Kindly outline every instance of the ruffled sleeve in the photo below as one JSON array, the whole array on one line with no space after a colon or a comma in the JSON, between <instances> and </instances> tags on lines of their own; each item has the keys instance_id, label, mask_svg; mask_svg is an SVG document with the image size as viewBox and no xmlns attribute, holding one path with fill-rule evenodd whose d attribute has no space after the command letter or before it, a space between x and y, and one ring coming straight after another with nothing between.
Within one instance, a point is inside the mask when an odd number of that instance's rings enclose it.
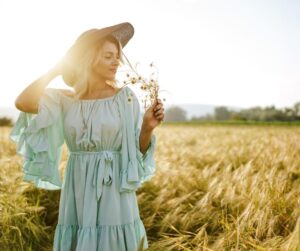
<instances>
[{"instance_id":1,"label":"ruffled sleeve","mask_svg":"<svg viewBox=\"0 0 300 251\"><path fill-rule=\"evenodd\" d=\"M17 120L9 135L11 140L17 143L16 150L18 154L22 155L24 159L23 167L24 176L22 180L32 182L36 187L50 190L56 190L61 189L62 184L58 168L61 159L62 151L62 147L64 140L61 102L61 95L58 89L50 88L46 88L40 99L37 114L23 112L21 111Z\"/></svg>"},{"instance_id":2,"label":"ruffled sleeve","mask_svg":"<svg viewBox=\"0 0 300 251\"><path fill-rule=\"evenodd\" d=\"M136 96L131 90L128 86L122 101L119 106L121 119L124 123L122 134L123 137L122 142L122 165L120 181L120 192L132 191L136 191L144 182L150 180L154 176L155 170L155 165L154 156L156 145L156 136L152 134L150 143L147 150L144 155L140 150L139 143L139 139L143 118L142 114L140 110L140 105L138 100Z\"/></svg>"},{"instance_id":3,"label":"ruffled sleeve","mask_svg":"<svg viewBox=\"0 0 300 251\"><path fill-rule=\"evenodd\" d=\"M141 130L143 119L143 114L141 113L140 106L139 102L135 94L132 95L133 99L133 107L135 126L135 143L136 149L137 159L139 162L139 166L141 169L141 174L140 178L141 184L144 182L149 180L154 176L155 172L155 163L154 156L156 145L156 137L152 132L150 143L145 153L143 154L140 150L139 138Z\"/></svg>"}]
</instances>

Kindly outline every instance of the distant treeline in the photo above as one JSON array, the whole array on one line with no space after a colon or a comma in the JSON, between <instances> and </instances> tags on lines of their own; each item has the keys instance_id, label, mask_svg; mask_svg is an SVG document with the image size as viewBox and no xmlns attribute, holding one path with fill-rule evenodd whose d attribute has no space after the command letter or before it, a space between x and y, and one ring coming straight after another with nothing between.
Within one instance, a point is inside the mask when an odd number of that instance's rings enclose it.
<instances>
[{"instance_id":1,"label":"distant treeline","mask_svg":"<svg viewBox=\"0 0 300 251\"><path fill-rule=\"evenodd\" d=\"M196 121L231 121L229 120L238 121L286 121L290 122L295 121L300 121L300 102L296 102L293 107L287 107L282 109L278 109L274 106L261 107L257 106L252 108L242 109L239 111L234 111L229 109L225 106L219 106L215 107L213 114L208 114L204 116L192 117L189 121L187 118L187 112L179 106L173 106L167 109L166 112L165 121L170 122Z\"/></svg>"},{"instance_id":2,"label":"distant treeline","mask_svg":"<svg viewBox=\"0 0 300 251\"><path fill-rule=\"evenodd\" d=\"M219 106L215 107L213 114L208 114L204 116L195 117L195 116L190 119L187 119L187 113L184 109L179 106L173 106L168 108L165 112L165 122L180 122L191 121L195 122L200 121L254 121L265 122L280 121L287 122L300 121L300 102L296 102L292 107L287 107L282 109L278 109L274 106L260 107L258 106L246 109L242 109L239 111L235 111L231 110L225 106ZM0 117L0 126L10 126L14 124L11 118L5 117Z\"/></svg>"},{"instance_id":3,"label":"distant treeline","mask_svg":"<svg viewBox=\"0 0 300 251\"><path fill-rule=\"evenodd\" d=\"M0 126L12 126L13 124L13 123L12 119L4 116L5 117L0 117Z\"/></svg>"}]
</instances>

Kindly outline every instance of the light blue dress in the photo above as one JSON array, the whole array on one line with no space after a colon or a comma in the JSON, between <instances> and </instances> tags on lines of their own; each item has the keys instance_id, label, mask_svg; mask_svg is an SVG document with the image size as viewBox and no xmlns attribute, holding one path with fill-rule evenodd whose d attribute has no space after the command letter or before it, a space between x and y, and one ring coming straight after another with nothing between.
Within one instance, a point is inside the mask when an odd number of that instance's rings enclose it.
<instances>
[{"instance_id":1,"label":"light blue dress","mask_svg":"<svg viewBox=\"0 0 300 251\"><path fill-rule=\"evenodd\" d=\"M149 248L145 229L139 214L139 210L135 191L146 181L153 177L155 172L154 154L156 142L156 138L153 133L150 144L144 156L139 150L139 137L142 121L142 115L138 99L133 91L127 86L113 96L101 99L78 100L64 95L57 89L47 87L40 99L38 113L36 114L21 112L10 134L10 138L17 143L17 152L24 157L23 169L25 181L33 182L36 187L50 190L61 189L58 222L55 232L53 250L58 251L136 251L139 243L144 236L144 249ZM69 154L67 163L62 179L59 171L62 149L64 142L68 146ZM82 130L83 125L82 114L88 126L86 130Z\"/></svg>"}]
</instances>

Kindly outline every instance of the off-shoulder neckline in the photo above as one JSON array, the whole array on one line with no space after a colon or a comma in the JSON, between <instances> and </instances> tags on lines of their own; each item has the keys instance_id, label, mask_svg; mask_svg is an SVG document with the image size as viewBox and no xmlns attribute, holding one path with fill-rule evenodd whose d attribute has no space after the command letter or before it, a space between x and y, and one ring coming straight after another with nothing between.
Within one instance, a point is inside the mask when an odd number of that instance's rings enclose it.
<instances>
[{"instance_id":1,"label":"off-shoulder neckline","mask_svg":"<svg viewBox=\"0 0 300 251\"><path fill-rule=\"evenodd\" d=\"M72 97L66 95L61 92L60 91L61 96L66 97L68 99L73 101L74 102L86 103L97 102L105 101L113 99L113 98L118 96L123 90L124 88L125 90L126 86L121 88L118 91L118 92L111 96L105 98L89 99L75 99Z\"/></svg>"}]
</instances>

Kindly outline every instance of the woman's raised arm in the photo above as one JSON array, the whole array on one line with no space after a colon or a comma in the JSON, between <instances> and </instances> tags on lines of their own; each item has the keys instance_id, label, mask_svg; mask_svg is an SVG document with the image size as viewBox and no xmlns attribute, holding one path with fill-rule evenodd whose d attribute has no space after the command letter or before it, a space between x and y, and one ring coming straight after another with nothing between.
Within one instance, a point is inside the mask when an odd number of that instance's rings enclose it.
<instances>
[{"instance_id":1,"label":"woman's raised arm","mask_svg":"<svg viewBox=\"0 0 300 251\"><path fill-rule=\"evenodd\" d=\"M57 76L61 74L61 63L60 63L46 73L44 74L34 81L21 92L15 101L15 105L17 109L24 112L33 113L38 113L38 110L39 100L45 89L48 84Z\"/></svg>"}]
</instances>

